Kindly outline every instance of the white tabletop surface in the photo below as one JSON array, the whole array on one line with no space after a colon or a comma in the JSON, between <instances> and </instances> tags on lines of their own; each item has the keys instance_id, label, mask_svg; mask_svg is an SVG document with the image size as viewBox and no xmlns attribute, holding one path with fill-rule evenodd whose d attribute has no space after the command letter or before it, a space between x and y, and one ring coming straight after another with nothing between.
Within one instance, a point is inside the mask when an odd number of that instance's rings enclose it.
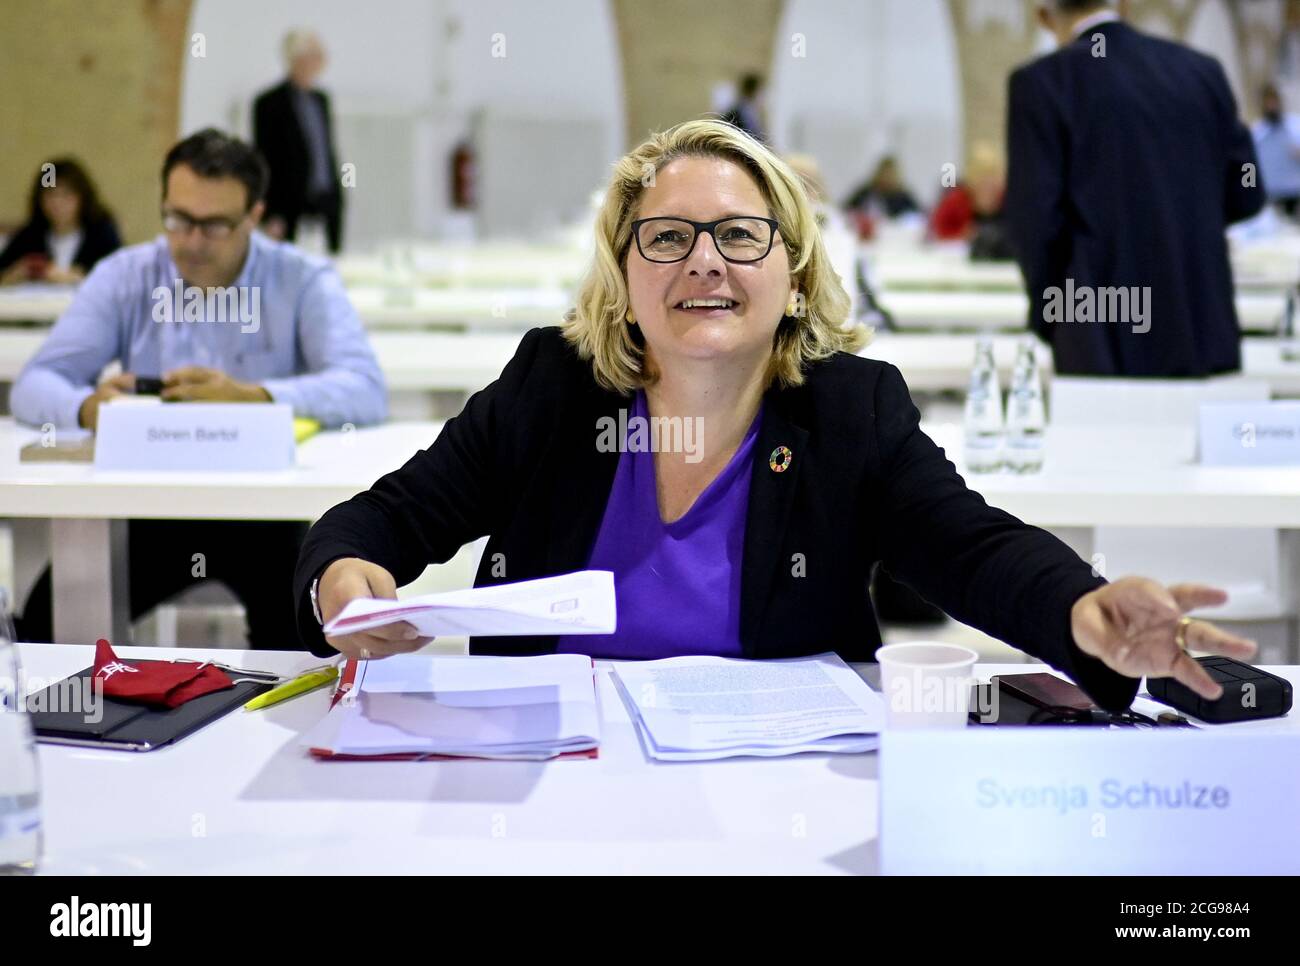
<instances>
[{"instance_id":1,"label":"white tabletop surface","mask_svg":"<svg viewBox=\"0 0 1300 966\"><path fill-rule=\"evenodd\" d=\"M479 328L493 330L522 330L540 324L554 324L572 304L571 290L560 286L520 287L516 286L435 288L390 283L351 285L347 291L365 326L376 328ZM1020 289L935 287L892 289L886 286L879 292L881 304L891 313L897 326L904 330L1025 329L1029 301ZM0 288L0 322L54 322L70 303L74 290L64 286ZM1247 331L1273 332L1285 306L1281 292L1248 290L1235 294L1240 325Z\"/></svg>"},{"instance_id":2,"label":"white tabletop surface","mask_svg":"<svg viewBox=\"0 0 1300 966\"><path fill-rule=\"evenodd\" d=\"M40 434L0 418L0 517L41 518L311 520L363 489L435 440L441 424L426 422L395 423L347 432L324 432L299 445L297 467L280 472L105 472L85 463L18 463L19 448ZM1136 427L1113 430L1050 427L1046 437L1046 461L1041 473L1020 476L1009 473L967 474L967 482L993 504L1039 526L1300 527L1300 467L1242 468L1203 467L1191 461L1194 440L1190 432ZM962 469L961 427L953 424L925 424L925 429Z\"/></svg>"},{"instance_id":3,"label":"white tabletop surface","mask_svg":"<svg viewBox=\"0 0 1300 966\"><path fill-rule=\"evenodd\" d=\"M987 501L1032 524L1048 527L1137 526L1148 527L1249 527L1300 528L1300 467L1221 467L1200 465L1193 461L1195 433L1170 427L1049 427L1045 437L1045 463L1039 473L1019 475L1005 471L985 474L966 473L963 466L962 431L958 424L925 424L924 429L951 457L969 486L983 494Z\"/></svg>"},{"instance_id":4,"label":"white tabletop surface","mask_svg":"<svg viewBox=\"0 0 1300 966\"><path fill-rule=\"evenodd\" d=\"M965 390L968 384L977 335L973 333L911 332L877 331L860 354L888 362L899 368L912 391ZM1300 361L1283 358L1281 343L1276 338L1250 337L1242 340L1242 374L1269 383L1274 397L1300 397ZM999 332L991 336L995 359L1005 384L1014 364L1017 344L1025 337L1024 333ZM1050 380L1052 366L1051 353L1044 348L1039 353L1045 380Z\"/></svg>"},{"instance_id":5,"label":"white tabletop surface","mask_svg":"<svg viewBox=\"0 0 1300 966\"><path fill-rule=\"evenodd\" d=\"M58 285L42 283L27 283L0 288L0 322L54 321L70 303L76 290L74 285Z\"/></svg>"},{"instance_id":6,"label":"white tabletop surface","mask_svg":"<svg viewBox=\"0 0 1300 966\"><path fill-rule=\"evenodd\" d=\"M0 419L0 517L44 517L278 520L315 520L329 508L368 488L381 475L396 468L435 439L442 426L431 422L402 422L348 431L323 432L298 445L296 467L277 472L154 472L98 471L89 463L19 463L20 446L39 437L38 431L16 425L11 418Z\"/></svg>"},{"instance_id":7,"label":"white tabletop surface","mask_svg":"<svg viewBox=\"0 0 1300 966\"><path fill-rule=\"evenodd\" d=\"M598 759L543 762L318 762L308 757L296 740L326 712L329 696L325 689L259 712L237 711L170 748L142 754L40 745L46 849L41 871L52 874L473 873L873 873L877 871L878 802L877 755L816 755L694 763L658 763L647 760L609 674L609 662L598 662L597 676L603 731ZM47 683L91 665L91 646L28 644L20 652L31 685ZM319 662L308 654L185 650L185 657L210 657L241 667L291 672ZM171 649L120 648L127 658L174 657ZM1025 671L1022 665L978 665L978 676ZM1223 726L1238 730L1279 727L1276 721ZM1300 684L1300 667L1271 669ZM1284 725L1300 731L1300 718Z\"/></svg>"},{"instance_id":8,"label":"white tabletop surface","mask_svg":"<svg viewBox=\"0 0 1300 966\"><path fill-rule=\"evenodd\" d=\"M876 281L884 290L955 291L1022 291L1023 277L1015 261L971 261L966 245L943 245L923 246L869 245L865 248ZM1282 291L1300 281L1300 238L1290 237L1284 240L1232 247L1233 283L1238 290Z\"/></svg>"},{"instance_id":9,"label":"white tabletop surface","mask_svg":"<svg viewBox=\"0 0 1300 966\"><path fill-rule=\"evenodd\" d=\"M996 291L886 290L879 292L880 305L890 313L896 326L902 330L938 331L957 329L984 329L1025 330L1029 308L1028 299L1022 291ZM1285 297L1281 292L1237 292L1235 299L1240 326L1245 330L1255 332L1274 332L1285 305Z\"/></svg>"},{"instance_id":10,"label":"white tabletop surface","mask_svg":"<svg viewBox=\"0 0 1300 966\"><path fill-rule=\"evenodd\" d=\"M400 328L429 326L456 327L472 325L481 327L518 330L558 321L564 311L572 305L571 296L560 287L428 288L411 285L352 285L347 293L366 326ZM25 286L0 289L0 322L54 322L71 303L75 289L67 286Z\"/></svg>"},{"instance_id":11,"label":"white tabletop surface","mask_svg":"<svg viewBox=\"0 0 1300 966\"><path fill-rule=\"evenodd\" d=\"M561 288L518 289L444 289L377 287L350 287L347 294L367 328L418 328L422 326L456 326L471 325L483 328L521 330L542 324L555 324L572 304L572 298Z\"/></svg>"},{"instance_id":12,"label":"white tabletop surface","mask_svg":"<svg viewBox=\"0 0 1300 966\"><path fill-rule=\"evenodd\" d=\"M427 392L441 390L476 391L494 380L512 357L524 333L520 331L479 331L462 333L379 329L370 332L369 340L391 391ZM861 354L897 365L913 391L964 390L968 382L976 335L972 333L878 331ZM1275 396L1300 397L1300 362L1283 359L1278 341L1263 337L1243 339L1243 373L1269 382ZM13 381L47 336L47 328L0 328L0 381ZM1004 377L1010 374L1021 333L1001 332L993 336L995 358ZM1044 377L1050 377L1050 353L1043 351Z\"/></svg>"},{"instance_id":13,"label":"white tabletop surface","mask_svg":"<svg viewBox=\"0 0 1300 966\"><path fill-rule=\"evenodd\" d=\"M514 355L523 336L522 332L491 332L459 333L371 331L369 339L388 386L393 391L461 390L468 393L481 389L496 379Z\"/></svg>"}]
</instances>

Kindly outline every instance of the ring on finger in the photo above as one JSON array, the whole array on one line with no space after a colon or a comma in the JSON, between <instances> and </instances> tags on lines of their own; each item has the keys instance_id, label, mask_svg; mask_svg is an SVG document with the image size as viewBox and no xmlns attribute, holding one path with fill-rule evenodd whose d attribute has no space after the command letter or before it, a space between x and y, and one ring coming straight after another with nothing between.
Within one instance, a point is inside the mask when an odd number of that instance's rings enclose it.
<instances>
[{"instance_id":1,"label":"ring on finger","mask_svg":"<svg viewBox=\"0 0 1300 966\"><path fill-rule=\"evenodd\" d=\"M1175 642L1181 651L1187 652L1188 648L1186 637L1187 629L1193 622L1192 618L1185 616L1179 620L1175 635Z\"/></svg>"}]
</instances>

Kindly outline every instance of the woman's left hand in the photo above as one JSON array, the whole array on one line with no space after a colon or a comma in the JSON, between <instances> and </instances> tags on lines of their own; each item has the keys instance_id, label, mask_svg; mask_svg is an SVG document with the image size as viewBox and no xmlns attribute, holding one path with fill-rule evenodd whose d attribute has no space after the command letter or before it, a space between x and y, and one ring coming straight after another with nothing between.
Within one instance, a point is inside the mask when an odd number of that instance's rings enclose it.
<instances>
[{"instance_id":1,"label":"woman's left hand","mask_svg":"<svg viewBox=\"0 0 1300 966\"><path fill-rule=\"evenodd\" d=\"M1176 635L1185 612L1226 602L1227 594L1222 590L1198 584L1163 585L1151 579L1134 576L1122 578L1081 596L1071 608L1071 628L1075 641L1084 653L1100 659L1110 668L1128 677L1172 677L1206 699L1213 700L1221 696L1223 688L1177 643ZM1247 660L1256 655L1256 642L1228 633L1206 621L1194 618L1186 627L1183 638L1188 649Z\"/></svg>"}]
</instances>

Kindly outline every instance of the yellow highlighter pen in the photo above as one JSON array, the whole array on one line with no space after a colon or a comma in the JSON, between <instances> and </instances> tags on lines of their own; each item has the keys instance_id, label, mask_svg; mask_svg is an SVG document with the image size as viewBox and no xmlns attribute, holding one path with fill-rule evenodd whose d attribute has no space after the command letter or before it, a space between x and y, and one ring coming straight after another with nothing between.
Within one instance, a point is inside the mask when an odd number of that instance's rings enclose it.
<instances>
[{"instance_id":1,"label":"yellow highlighter pen","mask_svg":"<svg viewBox=\"0 0 1300 966\"><path fill-rule=\"evenodd\" d=\"M330 667L325 669L308 672L290 681L253 698L242 707L246 711L258 710L318 688L335 680L339 672L337 667Z\"/></svg>"}]
</instances>

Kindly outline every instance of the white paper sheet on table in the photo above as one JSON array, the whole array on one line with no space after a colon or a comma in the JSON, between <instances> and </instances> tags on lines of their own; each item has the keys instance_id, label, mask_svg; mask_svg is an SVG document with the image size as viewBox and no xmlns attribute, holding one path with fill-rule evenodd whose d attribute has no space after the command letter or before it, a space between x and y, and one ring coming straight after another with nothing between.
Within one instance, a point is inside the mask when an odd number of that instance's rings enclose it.
<instances>
[{"instance_id":1,"label":"white paper sheet on table","mask_svg":"<svg viewBox=\"0 0 1300 966\"><path fill-rule=\"evenodd\" d=\"M429 754L497 758L547 759L566 752L588 750L598 746L600 730L591 659L583 654L556 654L527 657L435 656L414 654L367 662L357 671L356 697L341 703L300 740L306 746L342 755Z\"/></svg>"},{"instance_id":2,"label":"white paper sheet on table","mask_svg":"<svg viewBox=\"0 0 1300 966\"><path fill-rule=\"evenodd\" d=\"M613 576L612 572L590 570L534 580L413 597L398 601L369 598L353 599L323 628L327 635L349 634L399 622L411 623L423 636L501 636L579 634L612 634L617 627Z\"/></svg>"},{"instance_id":3,"label":"white paper sheet on table","mask_svg":"<svg viewBox=\"0 0 1300 966\"><path fill-rule=\"evenodd\" d=\"M883 699L833 652L812 657L757 661L712 657L684 657L616 665L615 676L633 708L635 721L649 755L660 760L700 760L736 756L778 756L808 751L854 753L875 750L884 720Z\"/></svg>"}]
</instances>

